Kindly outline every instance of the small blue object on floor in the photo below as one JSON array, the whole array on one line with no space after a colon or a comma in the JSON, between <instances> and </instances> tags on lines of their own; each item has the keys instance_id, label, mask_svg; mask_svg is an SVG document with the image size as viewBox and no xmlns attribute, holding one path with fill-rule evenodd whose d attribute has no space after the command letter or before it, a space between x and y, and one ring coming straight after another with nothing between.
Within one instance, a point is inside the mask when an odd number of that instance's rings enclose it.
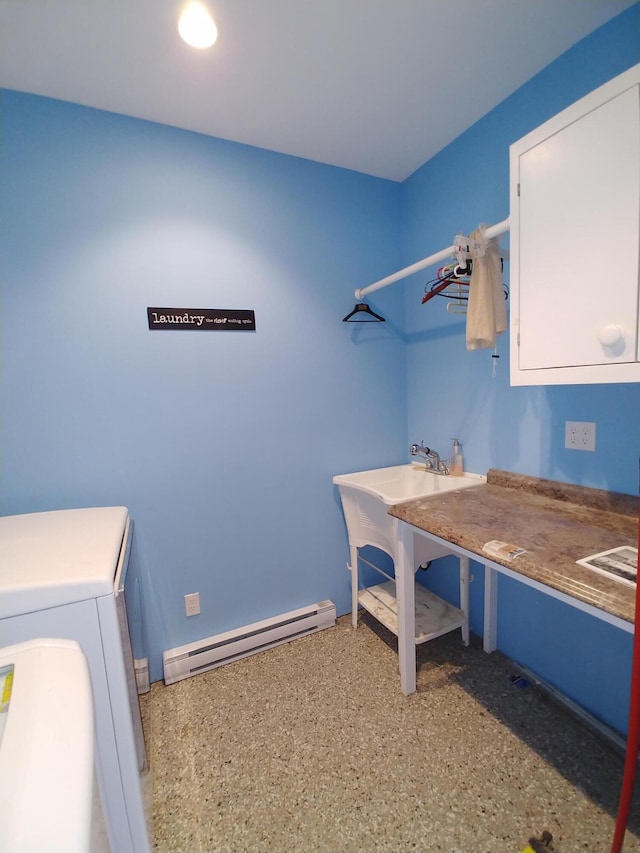
<instances>
[{"instance_id":1,"label":"small blue object on floor","mask_svg":"<svg viewBox=\"0 0 640 853\"><path fill-rule=\"evenodd\" d=\"M510 680L514 685L522 689L526 688L530 686L531 682L522 676L514 675L510 675Z\"/></svg>"}]
</instances>

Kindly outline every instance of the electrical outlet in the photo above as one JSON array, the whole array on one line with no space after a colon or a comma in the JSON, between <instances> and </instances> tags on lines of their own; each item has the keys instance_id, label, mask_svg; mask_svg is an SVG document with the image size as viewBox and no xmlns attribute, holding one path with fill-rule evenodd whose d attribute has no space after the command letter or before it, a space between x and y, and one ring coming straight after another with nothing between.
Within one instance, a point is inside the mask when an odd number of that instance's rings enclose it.
<instances>
[{"instance_id":1,"label":"electrical outlet","mask_svg":"<svg viewBox=\"0 0 640 853\"><path fill-rule=\"evenodd\" d=\"M574 450L595 451L596 431L596 424L592 422L579 422L567 421L565 424L565 448Z\"/></svg>"},{"instance_id":2,"label":"electrical outlet","mask_svg":"<svg viewBox=\"0 0 640 853\"><path fill-rule=\"evenodd\" d=\"M198 615L200 612L200 604L199 593L186 594L184 597L185 605L185 612L187 617Z\"/></svg>"}]
</instances>

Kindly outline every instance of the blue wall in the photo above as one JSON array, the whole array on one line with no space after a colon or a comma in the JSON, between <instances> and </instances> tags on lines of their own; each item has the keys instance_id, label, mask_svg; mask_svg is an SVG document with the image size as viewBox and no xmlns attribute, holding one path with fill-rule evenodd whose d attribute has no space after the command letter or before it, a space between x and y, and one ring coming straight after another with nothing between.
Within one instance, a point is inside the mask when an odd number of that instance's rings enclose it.
<instances>
[{"instance_id":1,"label":"blue wall","mask_svg":"<svg viewBox=\"0 0 640 853\"><path fill-rule=\"evenodd\" d=\"M340 503L331 482L333 474L402 461L407 427L401 292L385 291L371 305L390 320L385 324L342 324L355 302L353 291L399 265L399 185L393 182L40 97L4 91L2 105L2 514L119 503L128 506L136 526L134 569L140 584L154 680L161 677L161 651L320 600L332 598L341 614L350 608L348 551ZM147 328L146 306L256 309L256 333L152 332ZM200 591L202 615L185 618L183 595Z\"/></svg>"},{"instance_id":2,"label":"blue wall","mask_svg":"<svg viewBox=\"0 0 640 853\"><path fill-rule=\"evenodd\" d=\"M466 353L463 321L446 313L440 299L420 306L426 274L376 293L369 303L389 320L385 325L348 326L339 321L353 305L354 290L451 243L454 235L508 215L508 144L590 90L640 60L637 38L640 5L635 6L565 54L435 157L402 185L133 119L14 92L2 92L1 232L2 514L88 505L126 504L137 524L133 564L141 592L144 627L135 626L150 651L153 679L161 678L161 651L322 599L333 598L340 614L349 611L348 547L333 474L405 462L409 442L423 438L446 455L451 435L462 439L467 469L482 472L493 467L626 492L637 492L640 404L637 385L510 388L507 339L501 340L498 376L492 380L489 352ZM502 580L499 637L503 651L534 668L620 730L625 728L631 637ZM146 306L255 308L256 333L148 332ZM583 455L562 448L565 419L597 421L598 452ZM450 560L429 569L429 584L455 599ZM474 566L472 629L481 634L482 570ZM183 595L201 593L202 614L185 618ZM553 658L559 643L567 650L564 663Z\"/></svg>"},{"instance_id":3,"label":"blue wall","mask_svg":"<svg viewBox=\"0 0 640 853\"><path fill-rule=\"evenodd\" d=\"M638 384L515 388L509 385L509 333L498 339L498 372L493 379L491 351L466 352L463 318L447 313L444 300L436 299L421 305L425 282L436 274L429 269L405 284L409 441L423 440L448 455L452 435L462 440L466 470L484 473L491 467L637 495L640 448L640 396ZM640 61L640 7L638 3L559 58L417 171L402 185L403 263L408 264L452 243L456 233L470 233L480 223L497 223L509 215L509 145L585 94ZM499 648L512 658L530 667L619 730L626 730L632 637L501 577L499 587ZM581 453L564 449L564 420L593 421L597 424L597 452ZM453 601L456 597L449 559L432 568L424 582ZM482 567L473 565L476 580L472 587L472 631L482 634ZM508 235L500 241L507 249Z\"/></svg>"}]
</instances>

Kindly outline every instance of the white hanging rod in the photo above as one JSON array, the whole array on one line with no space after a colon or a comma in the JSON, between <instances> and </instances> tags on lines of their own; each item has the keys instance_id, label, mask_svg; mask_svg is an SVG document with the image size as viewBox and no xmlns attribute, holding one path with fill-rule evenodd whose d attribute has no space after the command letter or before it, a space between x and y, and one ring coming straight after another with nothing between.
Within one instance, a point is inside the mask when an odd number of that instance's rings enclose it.
<instances>
[{"instance_id":1,"label":"white hanging rod","mask_svg":"<svg viewBox=\"0 0 640 853\"><path fill-rule=\"evenodd\" d=\"M452 245L415 263L364 288L360 289L356 289L355 294L356 299L361 300L367 295L383 288L414 273L426 268L440 261L452 257L457 247ZM510 225L508 217L506 219L494 225L487 228L485 232L487 239L499 236L509 230Z\"/></svg>"}]
</instances>

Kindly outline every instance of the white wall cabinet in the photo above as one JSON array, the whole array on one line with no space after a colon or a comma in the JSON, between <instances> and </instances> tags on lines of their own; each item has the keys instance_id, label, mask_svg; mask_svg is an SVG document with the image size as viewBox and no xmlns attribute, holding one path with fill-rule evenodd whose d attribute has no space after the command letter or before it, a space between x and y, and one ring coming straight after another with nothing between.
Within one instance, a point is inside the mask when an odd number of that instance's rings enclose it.
<instances>
[{"instance_id":1,"label":"white wall cabinet","mask_svg":"<svg viewBox=\"0 0 640 853\"><path fill-rule=\"evenodd\" d=\"M511 304L511 385L535 385L640 381L639 301L640 231L640 64L600 87L510 146Z\"/></svg>"}]
</instances>

